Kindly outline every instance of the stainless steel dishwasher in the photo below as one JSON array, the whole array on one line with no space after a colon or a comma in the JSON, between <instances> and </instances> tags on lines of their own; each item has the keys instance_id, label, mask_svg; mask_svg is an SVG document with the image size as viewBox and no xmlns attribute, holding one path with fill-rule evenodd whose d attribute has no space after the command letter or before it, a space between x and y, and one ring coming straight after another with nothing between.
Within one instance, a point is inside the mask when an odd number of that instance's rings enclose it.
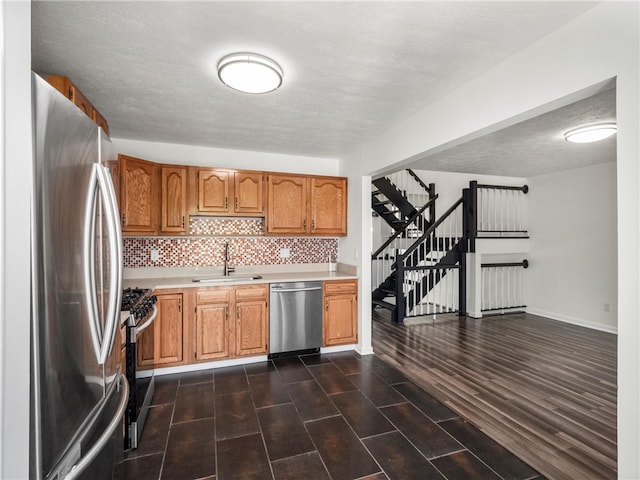
<instances>
[{"instance_id":1,"label":"stainless steel dishwasher","mask_svg":"<svg viewBox=\"0 0 640 480\"><path fill-rule=\"evenodd\" d=\"M318 351L322 344L322 282L297 282L275 283L270 285L270 339L269 356L277 356L286 352Z\"/></svg>"}]
</instances>

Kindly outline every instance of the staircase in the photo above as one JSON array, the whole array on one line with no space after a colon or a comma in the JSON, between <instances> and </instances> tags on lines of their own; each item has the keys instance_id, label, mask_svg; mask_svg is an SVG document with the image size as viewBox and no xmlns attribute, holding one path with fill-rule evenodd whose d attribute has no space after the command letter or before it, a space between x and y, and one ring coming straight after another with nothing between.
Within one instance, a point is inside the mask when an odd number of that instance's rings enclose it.
<instances>
[{"instance_id":1,"label":"staircase","mask_svg":"<svg viewBox=\"0 0 640 480\"><path fill-rule=\"evenodd\" d=\"M489 214L479 208L489 204L478 191L496 189L512 204L518 193L526 193L527 187L510 187L470 184L470 188L463 189L462 196L439 218L435 218L436 193L434 184L427 185L410 169L372 181L372 209L391 229L391 234L372 255L372 302L374 308L383 308L390 311L394 322L400 323L407 317L457 312L461 315L466 315L466 253L475 251L475 238L482 236L483 217ZM497 206L492 206L491 218L507 215L507 220L500 225L500 229L508 229L510 234L526 234L521 221L516 221L518 213L515 208L504 208L495 202ZM498 229L485 232L493 235Z\"/></svg>"}]
</instances>

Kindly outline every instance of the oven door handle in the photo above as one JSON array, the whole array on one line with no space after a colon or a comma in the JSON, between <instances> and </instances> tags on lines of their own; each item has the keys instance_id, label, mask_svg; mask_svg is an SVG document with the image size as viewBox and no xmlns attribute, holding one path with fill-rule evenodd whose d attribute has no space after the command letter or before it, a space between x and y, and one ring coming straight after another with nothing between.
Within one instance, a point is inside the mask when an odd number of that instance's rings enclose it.
<instances>
[{"instance_id":1,"label":"oven door handle","mask_svg":"<svg viewBox=\"0 0 640 480\"><path fill-rule=\"evenodd\" d=\"M153 307L153 312L149 318L142 324L138 326L136 326L134 330L135 336L136 337L142 333L155 319L156 318L158 313L157 306L153 304L152 309Z\"/></svg>"}]
</instances>

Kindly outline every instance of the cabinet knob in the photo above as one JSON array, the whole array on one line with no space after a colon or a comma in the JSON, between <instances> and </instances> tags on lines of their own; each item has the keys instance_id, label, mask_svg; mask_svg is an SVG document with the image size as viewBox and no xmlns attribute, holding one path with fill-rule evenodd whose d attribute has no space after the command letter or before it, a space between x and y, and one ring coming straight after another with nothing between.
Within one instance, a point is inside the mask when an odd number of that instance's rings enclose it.
<instances>
[{"instance_id":1,"label":"cabinet knob","mask_svg":"<svg viewBox=\"0 0 640 480\"><path fill-rule=\"evenodd\" d=\"M235 210L239 209L238 208L238 199L239 198L235 197Z\"/></svg>"},{"instance_id":2,"label":"cabinet knob","mask_svg":"<svg viewBox=\"0 0 640 480\"><path fill-rule=\"evenodd\" d=\"M306 230L306 219L303 219L303 229Z\"/></svg>"},{"instance_id":3,"label":"cabinet knob","mask_svg":"<svg viewBox=\"0 0 640 480\"><path fill-rule=\"evenodd\" d=\"M228 209L228 197L225 197L225 209Z\"/></svg>"},{"instance_id":4,"label":"cabinet knob","mask_svg":"<svg viewBox=\"0 0 640 480\"><path fill-rule=\"evenodd\" d=\"M182 228L185 229L185 216L182 216Z\"/></svg>"},{"instance_id":5,"label":"cabinet knob","mask_svg":"<svg viewBox=\"0 0 640 480\"><path fill-rule=\"evenodd\" d=\"M312 219L312 231L315 231L315 219Z\"/></svg>"}]
</instances>

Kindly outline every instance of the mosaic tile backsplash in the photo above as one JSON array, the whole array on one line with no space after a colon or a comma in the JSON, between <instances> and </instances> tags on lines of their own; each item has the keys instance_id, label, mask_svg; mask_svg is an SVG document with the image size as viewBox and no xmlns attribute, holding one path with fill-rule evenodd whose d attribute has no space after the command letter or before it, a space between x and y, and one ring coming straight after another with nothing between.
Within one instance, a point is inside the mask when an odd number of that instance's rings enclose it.
<instances>
[{"instance_id":1,"label":"mosaic tile backsplash","mask_svg":"<svg viewBox=\"0 0 640 480\"><path fill-rule=\"evenodd\" d=\"M334 238L318 238L300 237L296 238L270 237L265 236L264 218L190 217L190 233L201 237L125 237L123 244L124 268L153 267L184 267L223 266L224 244L229 242L230 266L236 266L319 263L326 263L329 255L337 257L338 249L338 241ZM284 248L290 250L290 257L281 258L280 250ZM158 250L158 261L151 261L151 249Z\"/></svg>"}]
</instances>

